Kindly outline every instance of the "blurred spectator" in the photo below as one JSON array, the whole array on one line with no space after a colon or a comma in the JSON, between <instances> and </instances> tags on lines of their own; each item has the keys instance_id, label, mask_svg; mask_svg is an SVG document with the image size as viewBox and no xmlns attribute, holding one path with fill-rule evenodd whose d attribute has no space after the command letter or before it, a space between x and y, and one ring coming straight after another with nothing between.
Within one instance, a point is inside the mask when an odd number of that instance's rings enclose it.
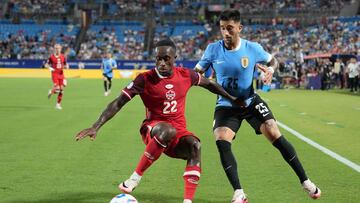
<instances>
[{"instance_id":1,"label":"blurred spectator","mask_svg":"<svg viewBox=\"0 0 360 203\"><path fill-rule=\"evenodd\" d=\"M353 92L355 90L356 93L358 88L359 72L360 72L359 67L359 63L358 63L356 58L351 58L349 63L347 67L347 71L349 75L349 82L350 92Z\"/></svg>"}]
</instances>

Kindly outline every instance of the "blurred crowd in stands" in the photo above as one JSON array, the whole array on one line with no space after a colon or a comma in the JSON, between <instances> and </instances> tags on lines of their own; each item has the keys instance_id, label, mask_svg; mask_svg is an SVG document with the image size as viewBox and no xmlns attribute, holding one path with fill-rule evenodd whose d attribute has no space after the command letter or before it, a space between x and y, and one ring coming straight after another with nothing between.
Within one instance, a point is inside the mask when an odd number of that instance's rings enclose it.
<instances>
[{"instance_id":1,"label":"blurred crowd in stands","mask_svg":"<svg viewBox=\"0 0 360 203\"><path fill-rule=\"evenodd\" d=\"M149 41L153 44L163 37L171 37L177 44L179 60L199 60L207 44L221 38L214 16L199 15L200 11L206 9L209 4L220 5L229 4L242 13L252 15L267 13L306 13L328 11L338 13L344 5L352 2L352 0L257 0L251 1L239 0L235 1L227 0L192 1L188 0L155 0L151 1L141 0L128 1L122 0L93 0L89 2L100 5L101 12L97 12L96 17L91 25L85 29L86 35L78 41L79 34L82 28L77 24L72 24L70 20L61 25L54 25L50 23L38 24L32 19L22 19L19 24L13 24L7 15L16 13L35 14L48 12L64 14L69 12L75 5L88 2L81 0L8 0L6 6L0 9L0 58L33 59L45 59L52 52L52 48L55 43L61 43L68 58L85 60L102 58L105 52L111 52L116 59L133 60L150 60L154 57L144 42L147 35L151 37ZM348 17L323 17L310 24L305 25L299 22L297 17L272 18L264 24L258 24L250 20L244 21L244 28L242 32L242 37L249 40L259 42L266 50L275 55L280 60L281 66L277 79L284 85L307 86L306 76L320 74L322 83L321 87L325 89L336 86L340 88L347 86L346 74L349 58L360 55L360 16ZM130 16L133 15L154 15L153 35L149 29L146 21L126 24L107 23L101 20L101 16ZM193 16L193 20L164 20L164 16L184 15ZM342 59L334 70L336 58L335 53ZM76 50L77 41L79 46Z\"/></svg>"},{"instance_id":2,"label":"blurred crowd in stands","mask_svg":"<svg viewBox=\"0 0 360 203\"><path fill-rule=\"evenodd\" d=\"M67 4L67 0L51 0L53 1L45 0L9 0L8 5L11 12L18 13L28 14L39 13L49 13L49 11L54 14L61 13L65 13L68 8Z\"/></svg>"}]
</instances>

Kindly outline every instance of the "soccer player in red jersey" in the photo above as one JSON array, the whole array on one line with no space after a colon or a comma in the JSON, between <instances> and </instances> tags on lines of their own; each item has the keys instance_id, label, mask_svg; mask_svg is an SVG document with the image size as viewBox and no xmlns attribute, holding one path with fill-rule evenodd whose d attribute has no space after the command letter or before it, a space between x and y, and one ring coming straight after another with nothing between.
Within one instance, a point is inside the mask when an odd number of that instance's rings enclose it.
<instances>
[{"instance_id":1,"label":"soccer player in red jersey","mask_svg":"<svg viewBox=\"0 0 360 203\"><path fill-rule=\"evenodd\" d=\"M49 100L50 98L53 94L58 93L56 106L56 109L62 109L61 104L63 94L63 90L66 85L66 80L64 76L63 70L64 68L69 69L69 67L65 57L61 52L62 48L60 44L55 44L54 49L54 54L51 54L45 66L50 69L52 77L53 84L53 88L48 92L48 96Z\"/></svg>"},{"instance_id":2,"label":"soccer player in red jersey","mask_svg":"<svg viewBox=\"0 0 360 203\"><path fill-rule=\"evenodd\" d=\"M85 129L76 135L76 141L89 136L91 140L95 139L97 133L101 126L114 116L122 107L136 95L140 96L146 108L146 118L143 122L140 131L143 141L146 145L145 150L135 170L130 178L120 184L119 189L126 193L131 193L139 183L145 171L164 153L170 157L187 160L185 171L183 177L185 183L184 188L184 203L191 203L195 193L201 173L200 162L200 140L191 132L186 129L185 108L185 102L187 93L190 87L194 85L200 86L229 99L238 105L242 105L241 101L230 95L218 84L205 78L191 69L177 67L173 67L176 57L176 48L174 43L169 38L158 42L155 49L156 59L156 67L153 69L139 75L126 87L122 91L121 95L109 104L95 123L89 128Z\"/></svg>"}]
</instances>

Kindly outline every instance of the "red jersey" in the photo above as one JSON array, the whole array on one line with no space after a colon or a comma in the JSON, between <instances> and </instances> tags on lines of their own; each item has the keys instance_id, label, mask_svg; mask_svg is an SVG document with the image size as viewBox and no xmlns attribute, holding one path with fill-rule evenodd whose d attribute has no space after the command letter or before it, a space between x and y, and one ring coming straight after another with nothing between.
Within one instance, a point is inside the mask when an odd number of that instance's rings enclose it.
<instances>
[{"instance_id":1,"label":"red jersey","mask_svg":"<svg viewBox=\"0 0 360 203\"><path fill-rule=\"evenodd\" d=\"M140 74L125 88L121 91L131 99L138 94L139 94L146 108L146 120L156 120L170 122L177 130L186 128L185 110L186 94L191 86L199 84L201 76L196 72L191 69L175 67L174 66L172 75L168 77L164 77L159 74L155 68L151 70Z\"/></svg>"},{"instance_id":2,"label":"red jersey","mask_svg":"<svg viewBox=\"0 0 360 203\"><path fill-rule=\"evenodd\" d=\"M67 62L65 56L62 54L58 55L60 56L56 56L53 54L52 53L47 62L48 63L54 69L53 74L57 74L61 75L63 74L63 70Z\"/></svg>"}]
</instances>

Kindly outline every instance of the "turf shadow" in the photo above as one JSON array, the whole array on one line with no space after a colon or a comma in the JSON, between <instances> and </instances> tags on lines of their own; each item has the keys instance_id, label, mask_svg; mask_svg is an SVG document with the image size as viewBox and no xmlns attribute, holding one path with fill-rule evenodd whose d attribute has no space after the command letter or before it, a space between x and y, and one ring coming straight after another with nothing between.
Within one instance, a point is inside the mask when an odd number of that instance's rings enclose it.
<instances>
[{"instance_id":1,"label":"turf shadow","mask_svg":"<svg viewBox=\"0 0 360 203\"><path fill-rule=\"evenodd\" d=\"M5 203L108 203L115 194L111 193L103 192L96 193L86 192L79 192L77 193L69 193L53 194L49 195L49 197L41 199L35 199L29 200L20 198L16 200L2 202ZM182 201L181 196L175 196L167 194L159 193L137 193L134 195L140 203L143 201L154 203L176 203ZM207 200L203 199L195 198L195 201L201 203L225 203L229 201Z\"/></svg>"},{"instance_id":2,"label":"turf shadow","mask_svg":"<svg viewBox=\"0 0 360 203\"><path fill-rule=\"evenodd\" d=\"M110 202L111 198L116 195L112 193L100 192L99 193L93 192L94 193L88 192L78 192L76 193L67 193L51 194L47 197L42 199L33 199L31 200L23 199L22 200L20 196L19 199L5 202L3 203L103 203L102 200L107 199L106 203Z\"/></svg>"}]
</instances>

